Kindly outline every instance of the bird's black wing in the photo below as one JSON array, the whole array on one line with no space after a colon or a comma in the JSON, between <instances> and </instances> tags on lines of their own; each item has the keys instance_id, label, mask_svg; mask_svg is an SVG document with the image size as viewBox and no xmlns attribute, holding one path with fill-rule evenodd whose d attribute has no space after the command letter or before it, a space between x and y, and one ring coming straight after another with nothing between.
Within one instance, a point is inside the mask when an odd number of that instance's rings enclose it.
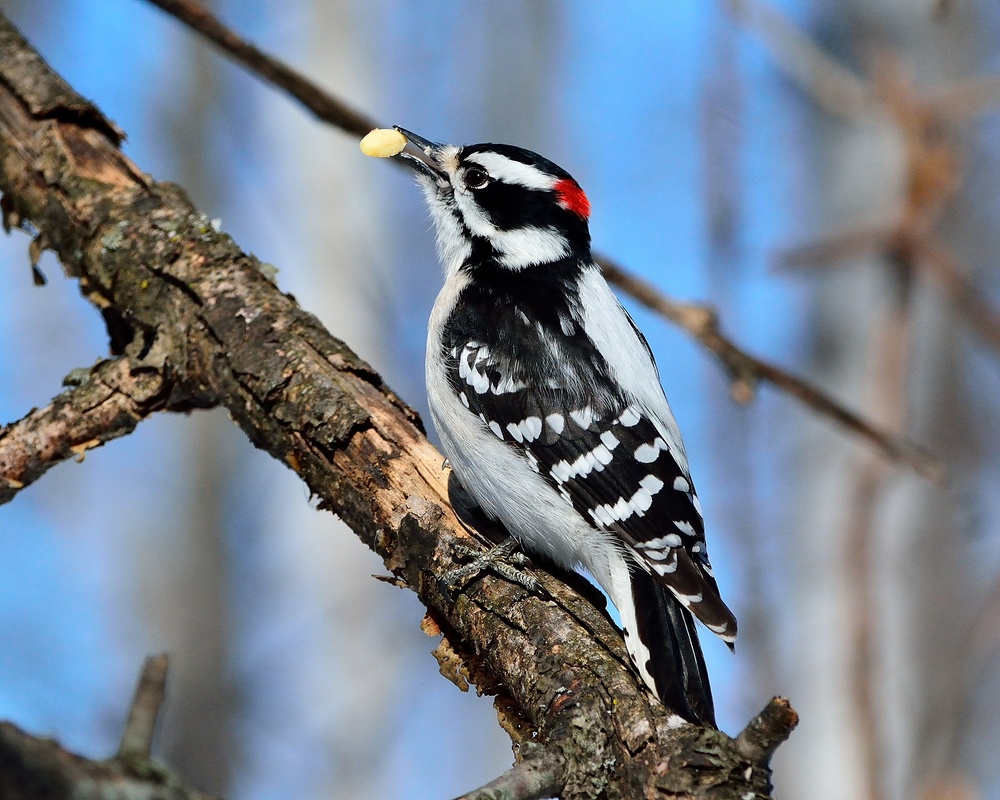
<instances>
[{"instance_id":1,"label":"bird's black wing","mask_svg":"<svg viewBox=\"0 0 1000 800\"><path fill-rule=\"evenodd\" d=\"M494 435L521 451L558 494L596 528L616 533L636 556L639 563L712 630L730 643L735 637L737 623L719 595L706 550L702 518L693 483L658 426L642 408L618 391L601 365L574 358L572 352L552 361L565 366L561 372L538 373L536 363L518 359L484 331L477 338L453 343L447 354L449 381L462 402Z\"/></svg>"}]
</instances>

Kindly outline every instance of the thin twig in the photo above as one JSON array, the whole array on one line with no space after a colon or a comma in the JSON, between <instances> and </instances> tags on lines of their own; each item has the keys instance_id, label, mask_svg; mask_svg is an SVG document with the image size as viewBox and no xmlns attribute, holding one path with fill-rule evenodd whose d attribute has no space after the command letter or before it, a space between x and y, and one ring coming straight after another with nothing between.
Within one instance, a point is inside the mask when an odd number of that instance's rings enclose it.
<instances>
[{"instance_id":1,"label":"thin twig","mask_svg":"<svg viewBox=\"0 0 1000 800\"><path fill-rule=\"evenodd\" d=\"M908 440L876 427L838 403L820 390L777 366L746 353L720 332L717 316L707 307L681 304L668 298L647 282L626 273L607 259L601 259L600 263L609 282L621 288L645 306L658 312L686 330L706 347L717 355L734 380L740 382L767 381L819 412L872 442L891 458L906 463L934 484L943 484L946 479L946 468L934 455Z\"/></svg>"},{"instance_id":2,"label":"thin twig","mask_svg":"<svg viewBox=\"0 0 1000 800\"><path fill-rule=\"evenodd\" d=\"M137 684L119 746L117 758L139 757L146 758L150 756L158 715L164 699L169 662L168 657L165 653L146 657Z\"/></svg>"},{"instance_id":3,"label":"thin twig","mask_svg":"<svg viewBox=\"0 0 1000 800\"><path fill-rule=\"evenodd\" d=\"M762 379L787 392L818 412L829 416L853 432L873 442L889 457L907 464L933 483L943 483L946 473L944 465L930 453L903 439L887 435L840 405L817 389L783 370L746 353L720 334L714 313L701 306L678 303L639 279L630 275L605 257L596 256L609 280L625 292L678 325L719 356L734 379L733 393L737 400L745 402L751 398L754 384ZM359 136L376 126L375 122L331 96L313 82L239 37L208 11L190 0L148 0L215 43L249 69L278 86L310 108L318 118Z\"/></svg>"},{"instance_id":4,"label":"thin twig","mask_svg":"<svg viewBox=\"0 0 1000 800\"><path fill-rule=\"evenodd\" d=\"M983 300L982 293L970 282L958 260L942 242L931 236L921 241L915 260L915 266L924 270L936 281L965 319L983 341L995 350L1000 352L1000 314Z\"/></svg>"},{"instance_id":5,"label":"thin twig","mask_svg":"<svg viewBox=\"0 0 1000 800\"><path fill-rule=\"evenodd\" d=\"M312 111L315 116L348 132L362 136L378 125L374 120L333 96L308 78L277 59L265 53L236 34L209 11L191 0L148 0L215 44L261 78L285 91Z\"/></svg>"},{"instance_id":6,"label":"thin twig","mask_svg":"<svg viewBox=\"0 0 1000 800\"><path fill-rule=\"evenodd\" d=\"M816 100L830 114L853 121L870 112L875 98L872 88L863 80L831 58L809 38L796 29L784 16L768 5L747 0L728 0L729 9L745 26L756 29L786 73Z\"/></svg>"},{"instance_id":7,"label":"thin twig","mask_svg":"<svg viewBox=\"0 0 1000 800\"><path fill-rule=\"evenodd\" d=\"M822 235L818 240L783 249L777 255L776 261L778 268L806 272L820 268L825 269L835 266L840 266L862 256L885 251L893 242L899 229L899 221L888 219L885 223L872 225L856 225L849 228Z\"/></svg>"}]
</instances>

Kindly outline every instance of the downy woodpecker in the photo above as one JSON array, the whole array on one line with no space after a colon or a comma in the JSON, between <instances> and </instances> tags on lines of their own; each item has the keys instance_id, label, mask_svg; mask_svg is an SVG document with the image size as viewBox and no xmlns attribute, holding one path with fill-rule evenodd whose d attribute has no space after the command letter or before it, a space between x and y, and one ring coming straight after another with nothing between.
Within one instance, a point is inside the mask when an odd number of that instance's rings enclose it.
<instances>
[{"instance_id":1,"label":"downy woodpecker","mask_svg":"<svg viewBox=\"0 0 1000 800\"><path fill-rule=\"evenodd\" d=\"M715 725L713 700L693 617L732 646L737 632L736 619L721 599L706 550L702 515L679 430L660 384L657 368L645 339L608 286L591 255L588 221L591 206L583 190L565 170L533 152L504 144L443 145L398 128L377 147L394 156L408 140L421 154L398 153L414 171L430 208L446 279L430 316L426 356L426 381L431 414L444 451L459 481L488 515L500 521L529 554L568 568L584 567L605 590L619 611L628 651L645 683L669 709L690 722Z\"/></svg>"}]
</instances>

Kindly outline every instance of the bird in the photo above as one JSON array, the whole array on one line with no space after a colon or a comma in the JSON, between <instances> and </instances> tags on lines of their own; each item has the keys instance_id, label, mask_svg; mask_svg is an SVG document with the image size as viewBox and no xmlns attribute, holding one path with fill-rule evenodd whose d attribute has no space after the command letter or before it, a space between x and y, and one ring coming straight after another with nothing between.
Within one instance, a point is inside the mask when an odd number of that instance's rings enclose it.
<instances>
[{"instance_id":1,"label":"bird","mask_svg":"<svg viewBox=\"0 0 1000 800\"><path fill-rule=\"evenodd\" d=\"M591 252L589 200L577 181L565 170L539 154L508 144L441 145L395 125L387 154L399 157L411 168L429 206L445 280L429 317L425 369L429 413L455 477L487 516L502 523L526 555L568 569L584 569L602 587L619 612L627 650L643 682L668 711L693 724L716 727L714 703L695 618L733 648L738 623L720 595L707 553L703 519L680 430L667 400L647 341L605 280Z\"/></svg>"}]
</instances>

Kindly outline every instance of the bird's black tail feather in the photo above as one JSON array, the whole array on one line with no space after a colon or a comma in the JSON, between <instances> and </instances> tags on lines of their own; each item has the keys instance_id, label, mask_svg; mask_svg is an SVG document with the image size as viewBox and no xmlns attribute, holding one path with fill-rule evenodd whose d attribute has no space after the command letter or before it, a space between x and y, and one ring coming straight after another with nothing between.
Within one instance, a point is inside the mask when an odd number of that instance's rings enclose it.
<instances>
[{"instance_id":1,"label":"bird's black tail feather","mask_svg":"<svg viewBox=\"0 0 1000 800\"><path fill-rule=\"evenodd\" d=\"M644 643L650 654L647 670L653 679L657 694L665 707L691 722L716 727L714 706L709 679L692 614L684 608L667 587L642 570L632 568L631 580L639 638Z\"/></svg>"}]
</instances>

